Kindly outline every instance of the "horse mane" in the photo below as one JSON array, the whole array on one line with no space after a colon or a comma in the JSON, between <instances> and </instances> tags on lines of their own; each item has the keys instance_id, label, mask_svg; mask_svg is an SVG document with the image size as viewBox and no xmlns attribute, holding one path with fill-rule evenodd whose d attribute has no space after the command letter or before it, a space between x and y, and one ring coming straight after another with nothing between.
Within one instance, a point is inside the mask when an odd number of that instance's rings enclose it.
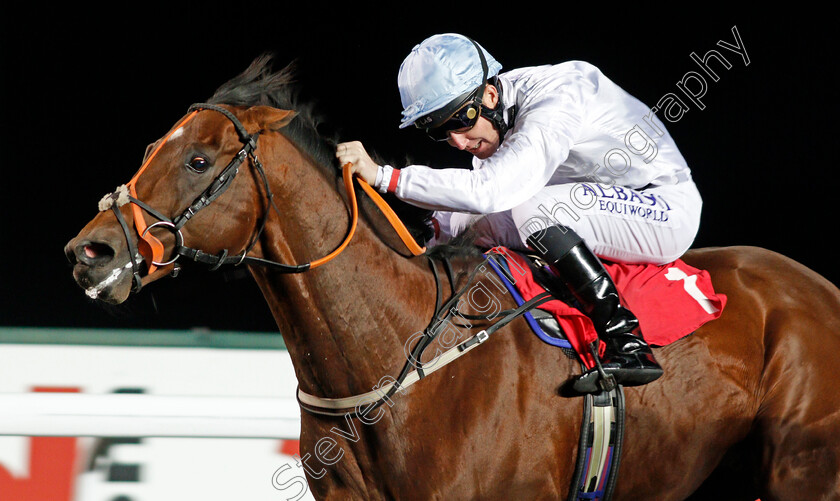
<instances>
[{"instance_id":1,"label":"horse mane","mask_svg":"<svg viewBox=\"0 0 840 501\"><path fill-rule=\"evenodd\" d=\"M261 105L284 109L294 109L297 113L296 117L281 131L286 137L309 155L328 174L329 178L338 178L340 172L334 152L339 141L333 137L326 137L318 131L320 120L315 116L313 104L301 102L295 83L296 68L294 61L279 71L273 71L272 64L274 57L272 53L264 53L258 57L241 73L220 86L206 102L213 104L225 104L235 106L254 106ZM395 211L419 244L424 245L432 236L430 220L433 211L414 206L400 200L391 194L382 195ZM360 203L370 204L366 196L359 196ZM391 162L382 162L375 158L380 163L394 164Z\"/></svg>"},{"instance_id":2,"label":"horse mane","mask_svg":"<svg viewBox=\"0 0 840 501\"><path fill-rule=\"evenodd\" d=\"M259 56L241 73L220 86L207 101L211 104L225 104L233 106L269 106L280 109L293 109L298 114L282 132L299 147L305 151L323 167L334 166L334 140L323 138L317 131L318 121L315 117L313 105L300 102L295 84L295 62L291 63L279 71L273 71L272 66L273 54L267 53Z\"/></svg>"}]
</instances>

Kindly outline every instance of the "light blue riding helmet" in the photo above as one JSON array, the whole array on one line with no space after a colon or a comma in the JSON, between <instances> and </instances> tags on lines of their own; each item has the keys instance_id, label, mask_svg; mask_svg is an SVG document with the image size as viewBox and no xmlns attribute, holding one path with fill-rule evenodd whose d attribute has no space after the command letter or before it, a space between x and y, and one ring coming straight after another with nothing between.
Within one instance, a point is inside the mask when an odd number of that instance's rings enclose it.
<instances>
[{"instance_id":1,"label":"light blue riding helmet","mask_svg":"<svg viewBox=\"0 0 840 501\"><path fill-rule=\"evenodd\" d=\"M454 113L489 78L498 74L502 67L486 50L471 39L458 34L439 34L428 38L413 48L400 67L398 78L399 91L404 110L400 128L408 127L424 117L423 124L415 124L422 128L439 125L439 121ZM483 52L485 61L480 57L477 47ZM440 110L442 117L435 117L435 112Z\"/></svg>"}]
</instances>

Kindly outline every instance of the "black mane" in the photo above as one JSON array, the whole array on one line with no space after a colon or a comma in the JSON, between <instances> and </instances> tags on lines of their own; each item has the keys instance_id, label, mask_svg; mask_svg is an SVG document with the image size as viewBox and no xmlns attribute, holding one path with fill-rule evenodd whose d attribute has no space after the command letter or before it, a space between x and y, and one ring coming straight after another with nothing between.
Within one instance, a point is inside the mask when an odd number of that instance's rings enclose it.
<instances>
[{"instance_id":1,"label":"black mane","mask_svg":"<svg viewBox=\"0 0 840 501\"><path fill-rule=\"evenodd\" d=\"M282 109L291 109L297 111L297 116L281 132L288 138L307 153L323 168L333 176L338 177L339 169L334 152L338 141L334 138L325 137L318 132L318 121L313 113L313 105L299 102L297 92L294 86L295 69L293 63L274 73L272 69L273 54L263 54L257 58L241 73L219 87L207 102L213 104L225 104L235 106L251 106L264 105ZM389 194L384 197L398 215L421 246L432 236L429 221L432 211L416 207L401 201ZM360 196L359 201L367 200L367 196Z\"/></svg>"},{"instance_id":2,"label":"black mane","mask_svg":"<svg viewBox=\"0 0 840 501\"><path fill-rule=\"evenodd\" d=\"M286 136L310 155L323 167L330 167L334 165L334 140L321 137L317 130L317 125L312 106L300 103L294 85L295 69L293 63L274 73L272 69L273 54L263 54L257 58L241 73L219 87L207 102L211 104L225 104L235 106L270 106L275 108L296 110L297 115L283 131Z\"/></svg>"}]
</instances>

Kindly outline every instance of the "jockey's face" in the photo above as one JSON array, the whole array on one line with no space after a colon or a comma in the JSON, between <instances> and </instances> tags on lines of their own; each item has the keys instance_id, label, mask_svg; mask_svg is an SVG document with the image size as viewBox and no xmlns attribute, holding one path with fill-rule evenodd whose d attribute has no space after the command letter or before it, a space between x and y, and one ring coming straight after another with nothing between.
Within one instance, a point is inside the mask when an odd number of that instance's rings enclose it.
<instances>
[{"instance_id":1,"label":"jockey's face","mask_svg":"<svg viewBox=\"0 0 840 501\"><path fill-rule=\"evenodd\" d=\"M464 150L483 160L491 156L498 148L500 144L500 136L498 131L489 120L481 116L473 127L459 132L458 130L452 131L449 134L448 144L461 150ZM499 103L497 88L491 85L487 85L485 89L483 100L485 106L492 109Z\"/></svg>"},{"instance_id":2,"label":"jockey's face","mask_svg":"<svg viewBox=\"0 0 840 501\"><path fill-rule=\"evenodd\" d=\"M451 131L449 135L448 144L461 150L464 150L483 160L489 157L498 149L500 142L499 133L489 120L481 116L475 126L464 132Z\"/></svg>"}]
</instances>

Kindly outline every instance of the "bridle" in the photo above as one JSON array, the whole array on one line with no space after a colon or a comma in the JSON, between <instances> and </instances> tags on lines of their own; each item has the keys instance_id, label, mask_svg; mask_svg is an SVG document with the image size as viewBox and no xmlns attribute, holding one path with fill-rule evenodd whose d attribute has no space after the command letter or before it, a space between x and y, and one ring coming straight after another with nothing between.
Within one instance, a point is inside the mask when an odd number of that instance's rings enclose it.
<instances>
[{"instance_id":1,"label":"bridle","mask_svg":"<svg viewBox=\"0 0 840 501\"><path fill-rule=\"evenodd\" d=\"M342 243L331 253L310 263L291 265L247 255L258 242L265 227L271 208L279 215L264 168L256 154L257 143L262 130L250 135L237 117L224 107L206 103L198 103L190 106L188 113L164 138L148 156L139 170L130 181L102 199L99 204L100 211L112 209L123 231L129 252L133 280L132 291L137 292L142 288L141 263L146 262L148 275L158 268L173 264L181 257L211 266L212 271L224 265L254 264L268 267L282 273L302 273L326 263L341 253L351 240L358 222L358 208L349 164L343 167L343 179L351 205L352 219L350 228ZM243 146L201 194L183 212L171 219L137 198L136 186L137 181L161 149L177 130L182 128L204 109L220 113L232 123ZM241 166L247 159L260 176L267 203L263 216L250 242L241 253L230 255L227 249L217 254L210 254L185 245L181 229L195 214L212 203L230 187ZM393 211L368 184L357 178L360 185L379 207L412 253L417 256L425 252L425 248L419 246ZM171 259L163 262L164 244L151 233L151 229L160 226L174 233L175 241ZM130 202L133 213L135 230L138 237L137 246L132 238L129 226L122 214L120 207ZM144 211L158 221L147 226L144 216Z\"/></svg>"},{"instance_id":2,"label":"bridle","mask_svg":"<svg viewBox=\"0 0 840 501\"><path fill-rule=\"evenodd\" d=\"M138 247L134 245L129 226L119 208L127 203L132 204L136 232L152 257L143 256L151 274L156 268L173 264L180 256L210 265L212 270L227 264L240 265L244 263L266 266L282 273L301 273L327 263L344 250L354 234L358 219L358 210L350 164L343 165L343 179L351 206L352 219L349 231L341 244L327 256L306 264L290 265L247 255L262 235L270 211L267 207L252 240L241 253L231 257L226 249L215 255L185 246L181 229L195 214L218 198L230 186L243 163L248 160L259 174L266 194L267 204L279 215L264 169L255 152L261 130L250 135L235 115L225 108L211 104L201 103L190 106L189 112L155 148L129 183L100 200L100 211L113 210L123 230L130 253L135 293L142 287L139 263L134 258L138 253ZM403 390L432 372L456 360L487 340L491 334L518 317L553 298L549 292L538 295L514 309L496 313L490 317L486 315L472 316L458 311L457 305L484 266L475 267L461 290L456 290L454 275L447 259L443 259L452 293L447 302L443 302L441 282L433 260L429 257L436 287L435 316L412 349L411 356L393 382L378 390L350 397L336 399L317 397L298 389L297 397L302 409L315 414L337 416L348 414L357 418L359 406L366 406L366 412L376 408L399 391ZM232 122L243 146L205 190L178 216L169 218L137 198L135 184L166 141L179 129L183 127L203 109L220 113ZM447 350L431 367L420 362L424 352L437 337L453 315L466 319L490 320L497 315L503 315L495 323L463 342ZM375 190L358 177L360 186L374 201L398 233L404 243L415 256L423 254L426 250L417 244L394 212ZM176 236L171 260L162 263L164 246L149 230L156 226L168 227ZM157 222L146 226L143 211L156 218ZM491 262L495 259L491 253L485 262Z\"/></svg>"}]
</instances>

